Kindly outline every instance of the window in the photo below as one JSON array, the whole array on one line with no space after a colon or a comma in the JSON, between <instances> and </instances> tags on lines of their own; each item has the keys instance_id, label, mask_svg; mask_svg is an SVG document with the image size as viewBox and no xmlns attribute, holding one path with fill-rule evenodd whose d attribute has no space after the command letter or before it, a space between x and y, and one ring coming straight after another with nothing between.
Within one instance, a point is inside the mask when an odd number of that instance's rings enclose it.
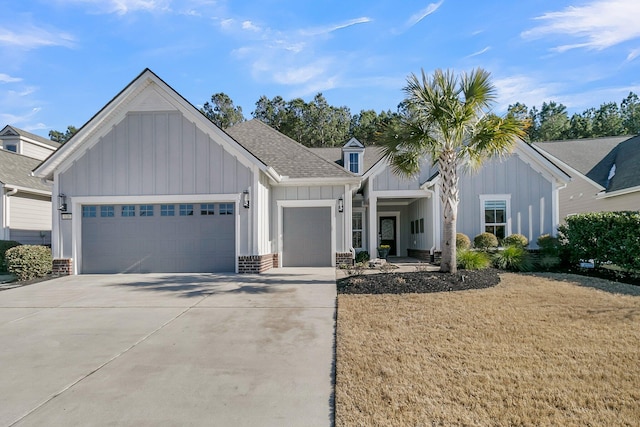
<instances>
[{"instance_id":1,"label":"window","mask_svg":"<svg viewBox=\"0 0 640 427\"><path fill-rule=\"evenodd\" d=\"M17 152L17 145L15 144L6 144L4 147L5 150L13 152Z\"/></svg>"},{"instance_id":2,"label":"window","mask_svg":"<svg viewBox=\"0 0 640 427\"><path fill-rule=\"evenodd\" d=\"M135 217L135 205L123 205L121 208L121 216L124 217Z\"/></svg>"},{"instance_id":3,"label":"window","mask_svg":"<svg viewBox=\"0 0 640 427\"><path fill-rule=\"evenodd\" d=\"M357 153L349 153L349 168L350 172L358 174L360 172L359 163L359 154Z\"/></svg>"},{"instance_id":4,"label":"window","mask_svg":"<svg viewBox=\"0 0 640 427\"><path fill-rule=\"evenodd\" d=\"M162 205L160 206L161 216L175 216L175 206L173 205Z\"/></svg>"},{"instance_id":5,"label":"window","mask_svg":"<svg viewBox=\"0 0 640 427\"><path fill-rule=\"evenodd\" d=\"M181 204L179 208L180 217L181 216L193 216L194 212L194 208L193 204Z\"/></svg>"},{"instance_id":6,"label":"window","mask_svg":"<svg viewBox=\"0 0 640 427\"><path fill-rule=\"evenodd\" d=\"M415 224L413 220L410 223L411 234L415 234Z\"/></svg>"},{"instance_id":7,"label":"window","mask_svg":"<svg viewBox=\"0 0 640 427\"><path fill-rule=\"evenodd\" d=\"M140 215L141 217L145 216L150 217L154 215L154 206L152 205L140 205Z\"/></svg>"},{"instance_id":8,"label":"window","mask_svg":"<svg viewBox=\"0 0 640 427\"><path fill-rule=\"evenodd\" d=\"M234 213L234 204L232 203L223 203L219 205L219 211L220 215L233 215Z\"/></svg>"},{"instance_id":9,"label":"window","mask_svg":"<svg viewBox=\"0 0 640 427\"><path fill-rule=\"evenodd\" d=\"M91 218L93 218L97 216L97 206L90 206L86 205L88 206L82 206L82 217Z\"/></svg>"},{"instance_id":10,"label":"window","mask_svg":"<svg viewBox=\"0 0 640 427\"><path fill-rule=\"evenodd\" d=\"M213 215L215 214L215 204L201 204L201 214L202 216Z\"/></svg>"},{"instance_id":11,"label":"window","mask_svg":"<svg viewBox=\"0 0 640 427\"><path fill-rule=\"evenodd\" d=\"M419 233L424 233L424 218L420 218L419 223Z\"/></svg>"},{"instance_id":12,"label":"window","mask_svg":"<svg viewBox=\"0 0 640 427\"><path fill-rule=\"evenodd\" d=\"M114 206L101 206L100 209L100 216L103 217L114 217L115 215L115 211Z\"/></svg>"},{"instance_id":13,"label":"window","mask_svg":"<svg viewBox=\"0 0 640 427\"><path fill-rule=\"evenodd\" d=\"M483 204L484 216L484 231L493 234L500 239L505 238L508 232L507 227L507 200L484 200Z\"/></svg>"},{"instance_id":14,"label":"window","mask_svg":"<svg viewBox=\"0 0 640 427\"><path fill-rule=\"evenodd\" d=\"M352 212L352 248L363 248L364 245L363 240L363 212Z\"/></svg>"}]
</instances>

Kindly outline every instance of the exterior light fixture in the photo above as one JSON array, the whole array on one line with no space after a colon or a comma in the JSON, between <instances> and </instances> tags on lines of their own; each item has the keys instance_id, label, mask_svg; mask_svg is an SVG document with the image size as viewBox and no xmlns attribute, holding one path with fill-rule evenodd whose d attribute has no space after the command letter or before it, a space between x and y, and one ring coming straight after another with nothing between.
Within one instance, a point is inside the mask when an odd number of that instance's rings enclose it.
<instances>
[{"instance_id":1,"label":"exterior light fixture","mask_svg":"<svg viewBox=\"0 0 640 427\"><path fill-rule=\"evenodd\" d=\"M249 209L250 205L249 190L244 190L243 193L243 206L244 208Z\"/></svg>"},{"instance_id":2,"label":"exterior light fixture","mask_svg":"<svg viewBox=\"0 0 640 427\"><path fill-rule=\"evenodd\" d=\"M344 201L342 197L341 196L338 200L338 212L342 213L344 210Z\"/></svg>"},{"instance_id":3,"label":"exterior light fixture","mask_svg":"<svg viewBox=\"0 0 640 427\"><path fill-rule=\"evenodd\" d=\"M58 196L58 210L62 212L67 212L67 197L65 194L61 193Z\"/></svg>"}]
</instances>

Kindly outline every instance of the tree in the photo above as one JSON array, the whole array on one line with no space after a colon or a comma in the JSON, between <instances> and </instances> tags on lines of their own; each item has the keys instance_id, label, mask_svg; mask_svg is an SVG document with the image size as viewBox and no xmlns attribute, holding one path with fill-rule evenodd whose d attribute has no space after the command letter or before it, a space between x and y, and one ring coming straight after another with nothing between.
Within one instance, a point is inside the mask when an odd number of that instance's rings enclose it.
<instances>
[{"instance_id":1,"label":"tree","mask_svg":"<svg viewBox=\"0 0 640 427\"><path fill-rule=\"evenodd\" d=\"M526 134L525 138L526 142L531 142L531 134L534 120L531 113L525 104L519 102L515 102L517 103L508 106L507 114L513 116L521 121L524 125L524 130Z\"/></svg>"},{"instance_id":2,"label":"tree","mask_svg":"<svg viewBox=\"0 0 640 427\"><path fill-rule=\"evenodd\" d=\"M245 121L240 105L236 107L230 97L224 93L217 93L211 96L211 103L206 102L201 110L202 113L210 120L220 128L225 129L242 122Z\"/></svg>"},{"instance_id":3,"label":"tree","mask_svg":"<svg viewBox=\"0 0 640 427\"><path fill-rule=\"evenodd\" d=\"M640 101L636 93L630 92L628 96L621 102L620 111L622 118L625 134L636 135L640 133Z\"/></svg>"},{"instance_id":4,"label":"tree","mask_svg":"<svg viewBox=\"0 0 640 427\"><path fill-rule=\"evenodd\" d=\"M389 127L385 133L383 147L386 158L390 161L394 173L407 177L418 174L422 165L427 159L439 166L441 197L443 207L443 226L441 271L455 273L457 269L456 260L456 222L459 199L458 180L458 168L464 164L478 168L485 159L506 154L512 150L517 138L524 137L524 123L514 115L498 116L489 111L496 97L496 88L490 81L490 74L482 68L456 76L450 71L436 70L432 76L427 76L423 70L420 78L413 74L409 76L405 87L407 111L398 125Z\"/></svg>"},{"instance_id":5,"label":"tree","mask_svg":"<svg viewBox=\"0 0 640 427\"><path fill-rule=\"evenodd\" d=\"M618 106L615 102L611 102L607 103L603 103L595 112L593 123L593 128L595 136L600 137L622 135L624 132L623 121Z\"/></svg>"},{"instance_id":6,"label":"tree","mask_svg":"<svg viewBox=\"0 0 640 427\"><path fill-rule=\"evenodd\" d=\"M566 108L563 104L550 101L549 103L543 102L542 106L539 112L534 108L534 123L532 133L532 140L537 141L548 141L565 139L569 126L569 119Z\"/></svg>"},{"instance_id":7,"label":"tree","mask_svg":"<svg viewBox=\"0 0 640 427\"><path fill-rule=\"evenodd\" d=\"M574 113L570 120L569 129L566 135L568 139L593 138L595 134L593 128L595 113L595 108L589 108L580 114Z\"/></svg>"},{"instance_id":8,"label":"tree","mask_svg":"<svg viewBox=\"0 0 640 427\"><path fill-rule=\"evenodd\" d=\"M78 130L75 126L69 125L64 133L56 130L49 130L49 136L50 140L63 144L67 142Z\"/></svg>"}]
</instances>

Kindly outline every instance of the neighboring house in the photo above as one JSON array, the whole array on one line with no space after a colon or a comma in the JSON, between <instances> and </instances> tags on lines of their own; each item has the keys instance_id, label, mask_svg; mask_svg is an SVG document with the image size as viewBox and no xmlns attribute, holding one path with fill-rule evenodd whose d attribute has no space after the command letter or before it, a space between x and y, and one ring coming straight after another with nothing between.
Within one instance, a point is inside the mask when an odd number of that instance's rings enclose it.
<instances>
[{"instance_id":1,"label":"neighboring house","mask_svg":"<svg viewBox=\"0 0 640 427\"><path fill-rule=\"evenodd\" d=\"M572 177L572 181L560 192L560 217L562 221L566 216L579 213L609 211L640 210L640 136L631 137L630 136L587 139L539 142L533 144L537 150Z\"/></svg>"},{"instance_id":2,"label":"neighboring house","mask_svg":"<svg viewBox=\"0 0 640 427\"><path fill-rule=\"evenodd\" d=\"M24 244L50 244L52 218L51 213L51 186L46 184L42 180L31 175L31 171L43 160L58 148L59 144L41 137L11 126L5 126L0 132L0 240L14 240Z\"/></svg>"},{"instance_id":3,"label":"neighboring house","mask_svg":"<svg viewBox=\"0 0 640 427\"><path fill-rule=\"evenodd\" d=\"M378 244L390 244L393 255L427 256L440 248L440 207L437 170L427 164L418 178L406 181L394 175L377 147L366 148L354 138L338 149L309 149L257 120L246 121L223 132L150 70L145 70L74 135L69 141L33 171L36 176L53 181L53 194L60 197L65 209L54 209L52 243L56 269L80 273L146 272L260 272L277 266L332 266L350 262L357 250L367 250L375 257ZM476 174L462 176L459 230L473 236L487 229L501 235L521 232L533 240L543 233L554 233L558 220L558 190L569 180L566 175L528 145L519 142L515 153L502 161L494 160Z\"/></svg>"}]
</instances>

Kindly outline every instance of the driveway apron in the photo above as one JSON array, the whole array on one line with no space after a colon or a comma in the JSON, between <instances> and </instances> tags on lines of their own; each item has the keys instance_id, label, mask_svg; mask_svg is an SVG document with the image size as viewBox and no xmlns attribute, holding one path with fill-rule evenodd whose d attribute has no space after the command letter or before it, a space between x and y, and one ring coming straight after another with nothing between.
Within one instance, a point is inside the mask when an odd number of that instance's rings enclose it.
<instances>
[{"instance_id":1,"label":"driveway apron","mask_svg":"<svg viewBox=\"0 0 640 427\"><path fill-rule=\"evenodd\" d=\"M333 375L336 296L335 273L331 268L286 268L273 270L261 275L204 274L96 275L70 276L0 292L0 426L69 426L73 425L154 426L192 425L197 426L331 426L333 417Z\"/></svg>"}]
</instances>

